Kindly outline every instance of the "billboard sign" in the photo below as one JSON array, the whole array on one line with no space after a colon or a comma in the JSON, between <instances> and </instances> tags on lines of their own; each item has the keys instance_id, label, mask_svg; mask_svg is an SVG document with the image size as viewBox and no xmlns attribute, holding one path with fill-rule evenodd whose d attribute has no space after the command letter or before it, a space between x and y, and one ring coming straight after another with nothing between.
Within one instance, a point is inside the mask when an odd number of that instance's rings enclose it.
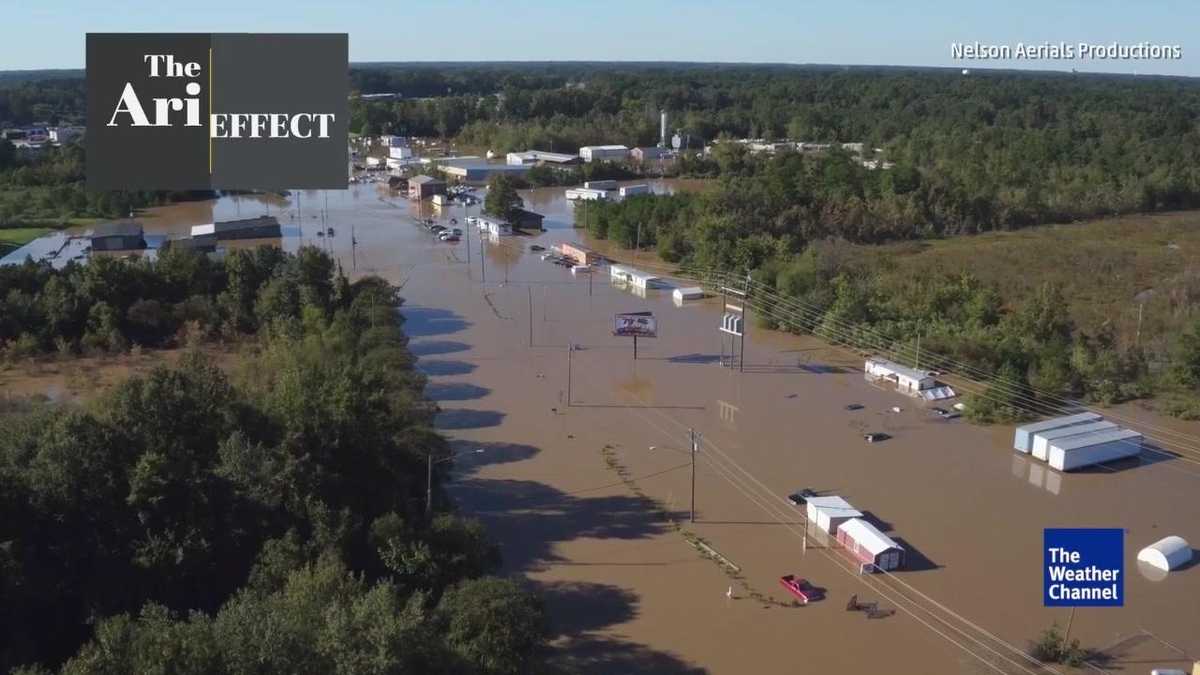
<instances>
[{"instance_id":1,"label":"billboard sign","mask_svg":"<svg viewBox=\"0 0 1200 675\"><path fill-rule=\"evenodd\" d=\"M651 312L637 312L635 313L624 313L616 314L614 318L614 336L652 338L657 337L657 326L656 319Z\"/></svg>"}]
</instances>

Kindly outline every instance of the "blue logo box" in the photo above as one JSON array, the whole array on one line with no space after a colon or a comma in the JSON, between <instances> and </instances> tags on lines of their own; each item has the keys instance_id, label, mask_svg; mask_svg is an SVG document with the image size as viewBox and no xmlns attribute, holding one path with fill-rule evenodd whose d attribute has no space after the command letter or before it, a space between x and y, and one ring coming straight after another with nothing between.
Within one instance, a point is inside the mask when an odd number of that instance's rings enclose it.
<instances>
[{"instance_id":1,"label":"blue logo box","mask_svg":"<svg viewBox=\"0 0 1200 675\"><path fill-rule=\"evenodd\" d=\"M1044 587L1044 605L1053 607L1124 606L1124 531L1120 529L1084 529L1046 528L1044 532L1044 561L1043 565Z\"/></svg>"}]
</instances>

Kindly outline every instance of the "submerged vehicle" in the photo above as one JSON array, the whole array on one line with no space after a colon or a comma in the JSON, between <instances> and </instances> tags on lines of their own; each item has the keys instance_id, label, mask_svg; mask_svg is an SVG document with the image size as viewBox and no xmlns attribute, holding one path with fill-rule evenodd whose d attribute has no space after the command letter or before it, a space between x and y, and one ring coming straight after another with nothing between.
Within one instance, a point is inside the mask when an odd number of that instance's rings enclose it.
<instances>
[{"instance_id":1,"label":"submerged vehicle","mask_svg":"<svg viewBox=\"0 0 1200 675\"><path fill-rule=\"evenodd\" d=\"M789 592L800 600L802 604L806 604L811 601L819 600L825 596L822 590L812 586L806 579L797 577L791 574L787 574L780 578L780 584Z\"/></svg>"}]
</instances>

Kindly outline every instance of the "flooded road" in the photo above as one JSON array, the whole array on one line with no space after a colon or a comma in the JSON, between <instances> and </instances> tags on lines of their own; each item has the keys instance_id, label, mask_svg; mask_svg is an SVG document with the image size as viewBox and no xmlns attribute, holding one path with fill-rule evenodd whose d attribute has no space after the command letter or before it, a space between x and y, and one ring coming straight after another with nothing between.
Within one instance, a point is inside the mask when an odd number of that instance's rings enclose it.
<instances>
[{"instance_id":1,"label":"flooded road","mask_svg":"<svg viewBox=\"0 0 1200 675\"><path fill-rule=\"evenodd\" d=\"M1172 533L1200 543L1200 463L1176 459L1089 473L1059 474L1011 451L1012 428L983 429L933 417L915 401L864 381L861 360L810 339L749 330L745 373L721 367L720 301L712 299L675 305L668 289L636 290L613 284L605 272L579 275L542 260L528 248L582 239L561 188L523 191L528 208L546 215L545 233L488 240L461 223L470 236L455 244L437 243L412 218L458 219L479 212L456 207L445 214L369 185L342 192L305 193L270 204L248 199L165 206L143 221L148 232L184 232L193 224L272 211L285 227L284 248L310 243L329 249L349 274L379 274L402 286L410 345L442 410L437 423L460 449L485 449L458 460L451 489L465 510L482 518L502 546L506 572L524 575L545 592L555 631L556 659L588 673L796 673L800 672L1003 673L1070 672L1067 668L1044 669L1022 656L1031 638L1054 621L1065 626L1069 611L1041 607L1043 527L1117 527L1126 529L1126 607L1078 610L1070 633L1089 648L1115 647L1105 668L1140 673L1154 667L1191 668L1184 654L1200 658L1200 570L1194 565L1156 582L1137 572L1137 549ZM863 575L783 498L801 487L844 496L907 549L909 565L894 575ZM660 337L640 340L635 361L630 340L612 336L613 313L654 311ZM827 599L799 607L777 583L782 574L796 574L827 590ZM689 428L701 434L695 478L696 523L689 522L692 478ZM852 595L896 613L880 620L845 608ZM703 556L689 542L699 538L737 567L737 573ZM890 434L884 443L864 444L866 431ZM693 186L653 182L662 191ZM1196 425L1180 425L1179 430L1200 437ZM657 270L649 256L633 265Z\"/></svg>"}]
</instances>

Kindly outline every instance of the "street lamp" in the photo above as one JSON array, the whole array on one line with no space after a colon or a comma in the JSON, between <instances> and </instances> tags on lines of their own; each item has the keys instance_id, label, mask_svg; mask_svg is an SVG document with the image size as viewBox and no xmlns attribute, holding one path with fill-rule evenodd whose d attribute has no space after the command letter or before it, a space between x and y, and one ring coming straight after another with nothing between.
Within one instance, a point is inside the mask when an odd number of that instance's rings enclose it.
<instances>
[{"instance_id":1,"label":"street lamp","mask_svg":"<svg viewBox=\"0 0 1200 675\"><path fill-rule=\"evenodd\" d=\"M432 514L432 507L433 495L432 491L433 471L433 466L453 459L460 456L470 454L479 454L484 452L485 448L478 448L474 450L460 452L435 460L431 452L427 457L427 485L426 506L425 511L427 515Z\"/></svg>"}]
</instances>

